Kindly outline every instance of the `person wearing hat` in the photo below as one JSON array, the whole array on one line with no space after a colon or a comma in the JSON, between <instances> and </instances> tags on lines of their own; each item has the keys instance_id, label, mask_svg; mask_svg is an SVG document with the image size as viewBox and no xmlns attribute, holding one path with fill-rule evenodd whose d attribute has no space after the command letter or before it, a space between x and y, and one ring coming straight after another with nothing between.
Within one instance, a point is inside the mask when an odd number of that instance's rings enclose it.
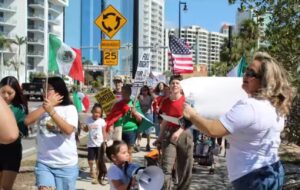
<instances>
[{"instance_id":1,"label":"person wearing hat","mask_svg":"<svg viewBox=\"0 0 300 190\"><path fill-rule=\"evenodd\" d=\"M121 101L122 99L122 93L123 81L121 77L119 76L115 76L113 80L114 86L113 92L115 95L116 99L116 103ZM114 129L112 137L115 140L122 140L122 125L121 121L116 121L118 122L114 123Z\"/></svg>"},{"instance_id":2,"label":"person wearing hat","mask_svg":"<svg viewBox=\"0 0 300 190\"><path fill-rule=\"evenodd\" d=\"M119 76L115 76L113 80L113 81L115 88L113 89L113 93L114 93L117 100L117 102L121 100L122 99L122 95L121 93L123 85L123 81L121 77Z\"/></svg>"}]
</instances>

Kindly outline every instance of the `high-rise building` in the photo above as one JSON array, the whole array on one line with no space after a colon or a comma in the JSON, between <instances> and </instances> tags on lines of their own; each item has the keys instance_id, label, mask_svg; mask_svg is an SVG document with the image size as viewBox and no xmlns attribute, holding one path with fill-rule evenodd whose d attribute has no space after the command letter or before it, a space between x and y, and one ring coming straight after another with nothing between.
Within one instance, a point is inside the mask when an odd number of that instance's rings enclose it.
<instances>
[{"instance_id":1,"label":"high-rise building","mask_svg":"<svg viewBox=\"0 0 300 190\"><path fill-rule=\"evenodd\" d=\"M1 72L0 70L1 77L8 75L16 75L16 72L6 72L13 69L9 68L5 69L7 63L18 61L22 64L19 66L20 82L23 82L29 78L29 73L36 71L46 72L48 63L48 34L53 33L62 39L63 33L63 13L64 7L68 5L68 0L0 0L0 32L2 36L7 39L16 39L16 36L27 38L27 43L20 44L20 57L19 52L18 45L12 44L11 47L11 52L4 48L1 49Z\"/></svg>"},{"instance_id":2,"label":"high-rise building","mask_svg":"<svg viewBox=\"0 0 300 190\"><path fill-rule=\"evenodd\" d=\"M193 55L193 62L197 65L207 65L208 69L210 70L213 63L220 61L220 53L221 49L220 49L224 42L224 38L228 37L226 36L228 35L217 32L210 32L205 29L204 29L199 26L192 25L192 26L181 28L180 33L181 39L184 39L189 47L190 47L192 55ZM171 35L178 35L177 31L173 28L174 29L167 29L165 33L165 45L168 45L168 36ZM167 53L165 53L164 65L168 65L168 62Z\"/></svg>"},{"instance_id":3,"label":"high-rise building","mask_svg":"<svg viewBox=\"0 0 300 190\"><path fill-rule=\"evenodd\" d=\"M95 24L95 20L100 16L102 12L107 6L111 5L121 14L125 17L127 21L125 25L116 33L113 39L120 40L121 44L121 48L118 52L118 66L111 66L113 76L114 75L132 75L132 64L133 56L132 58L133 46L133 14L134 0L128 0L125 1L121 0L91 0L87 1L83 0L72 0L69 7L66 8L66 17L65 37L66 43L74 46L78 48L81 48L83 61L87 60L91 61L94 65L102 65L102 61L101 52L100 46L102 39L109 39L105 34L101 32L100 28ZM75 11L77 14L73 15Z\"/></svg>"},{"instance_id":4,"label":"high-rise building","mask_svg":"<svg viewBox=\"0 0 300 190\"><path fill-rule=\"evenodd\" d=\"M229 34L229 26L231 25L227 24L223 24L220 29L220 33L224 34L228 36Z\"/></svg>"},{"instance_id":5,"label":"high-rise building","mask_svg":"<svg viewBox=\"0 0 300 190\"><path fill-rule=\"evenodd\" d=\"M64 18L64 7L68 6L69 0L28 0L28 4L27 8L28 12L27 21L27 36L28 40L27 45L27 69L30 71L36 71L47 72L48 60L48 34L54 34L63 40ZM16 0L20 2L22 0Z\"/></svg>"},{"instance_id":6,"label":"high-rise building","mask_svg":"<svg viewBox=\"0 0 300 190\"><path fill-rule=\"evenodd\" d=\"M139 2L139 51L140 55L145 51L151 51L151 62L150 66L151 71L161 73L163 72L164 48L165 50L164 43L164 10L165 0L144 0Z\"/></svg>"}]
</instances>

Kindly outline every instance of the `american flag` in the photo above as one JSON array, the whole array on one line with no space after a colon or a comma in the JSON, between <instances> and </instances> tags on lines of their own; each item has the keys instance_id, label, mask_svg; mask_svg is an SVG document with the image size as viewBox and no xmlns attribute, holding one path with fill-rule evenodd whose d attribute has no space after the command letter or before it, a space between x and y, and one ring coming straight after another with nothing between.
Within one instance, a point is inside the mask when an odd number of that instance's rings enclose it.
<instances>
[{"instance_id":1,"label":"american flag","mask_svg":"<svg viewBox=\"0 0 300 190\"><path fill-rule=\"evenodd\" d=\"M169 46L170 50L169 55L169 63L170 61L172 68L173 66L173 73L178 74L194 73L193 72L193 66L192 55L189 48L185 43L184 41L180 39L175 37L174 35L170 35L169 38Z\"/></svg>"}]
</instances>

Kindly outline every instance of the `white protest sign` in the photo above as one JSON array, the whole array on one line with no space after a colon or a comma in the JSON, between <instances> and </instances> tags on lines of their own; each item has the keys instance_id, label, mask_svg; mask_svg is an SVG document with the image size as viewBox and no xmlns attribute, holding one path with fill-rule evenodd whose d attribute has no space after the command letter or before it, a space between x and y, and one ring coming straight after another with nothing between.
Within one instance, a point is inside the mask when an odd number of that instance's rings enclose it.
<instances>
[{"instance_id":1,"label":"white protest sign","mask_svg":"<svg viewBox=\"0 0 300 190\"><path fill-rule=\"evenodd\" d=\"M147 51L143 51L140 57L140 58L137 69L135 76L134 83L132 89L132 96L137 96L139 92L139 88L140 88L145 85L146 79L149 75L150 71L150 57L151 55L149 50Z\"/></svg>"},{"instance_id":2,"label":"white protest sign","mask_svg":"<svg viewBox=\"0 0 300 190\"><path fill-rule=\"evenodd\" d=\"M242 77L195 77L189 78L181 81L181 85L183 89L185 96L188 97L192 93L194 100L194 107L202 116L213 119L218 119L222 115L229 111L233 105L234 105L241 99L247 98L248 95L246 93L242 88Z\"/></svg>"}]
</instances>

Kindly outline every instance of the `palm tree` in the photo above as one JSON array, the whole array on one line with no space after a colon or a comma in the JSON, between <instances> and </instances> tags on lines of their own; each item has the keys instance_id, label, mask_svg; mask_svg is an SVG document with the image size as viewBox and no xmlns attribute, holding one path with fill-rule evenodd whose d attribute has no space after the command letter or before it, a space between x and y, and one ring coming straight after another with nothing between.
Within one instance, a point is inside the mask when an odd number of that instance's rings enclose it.
<instances>
[{"instance_id":1,"label":"palm tree","mask_svg":"<svg viewBox=\"0 0 300 190\"><path fill-rule=\"evenodd\" d=\"M259 39L259 29L258 24L254 21L250 19L243 21L241 25L241 28L239 32L239 37L242 41L242 45L244 50L248 50L249 51L253 48L257 49L256 48L258 39Z\"/></svg>"},{"instance_id":2,"label":"palm tree","mask_svg":"<svg viewBox=\"0 0 300 190\"><path fill-rule=\"evenodd\" d=\"M16 35L14 40L11 41L11 43L16 45L18 48L18 53L16 57L15 56L15 60L10 62L11 66L12 64L14 68L17 73L17 77L19 81L19 69L21 65L25 65L24 64L21 60L21 47L22 45L27 43L27 38L25 37L20 37L17 35Z\"/></svg>"},{"instance_id":3,"label":"palm tree","mask_svg":"<svg viewBox=\"0 0 300 190\"><path fill-rule=\"evenodd\" d=\"M4 57L3 52L8 48L11 52L11 40L2 36L1 34L0 37L0 51L1 55L0 60L0 78L4 77L2 75L2 71L5 69L3 68L4 62Z\"/></svg>"}]
</instances>

